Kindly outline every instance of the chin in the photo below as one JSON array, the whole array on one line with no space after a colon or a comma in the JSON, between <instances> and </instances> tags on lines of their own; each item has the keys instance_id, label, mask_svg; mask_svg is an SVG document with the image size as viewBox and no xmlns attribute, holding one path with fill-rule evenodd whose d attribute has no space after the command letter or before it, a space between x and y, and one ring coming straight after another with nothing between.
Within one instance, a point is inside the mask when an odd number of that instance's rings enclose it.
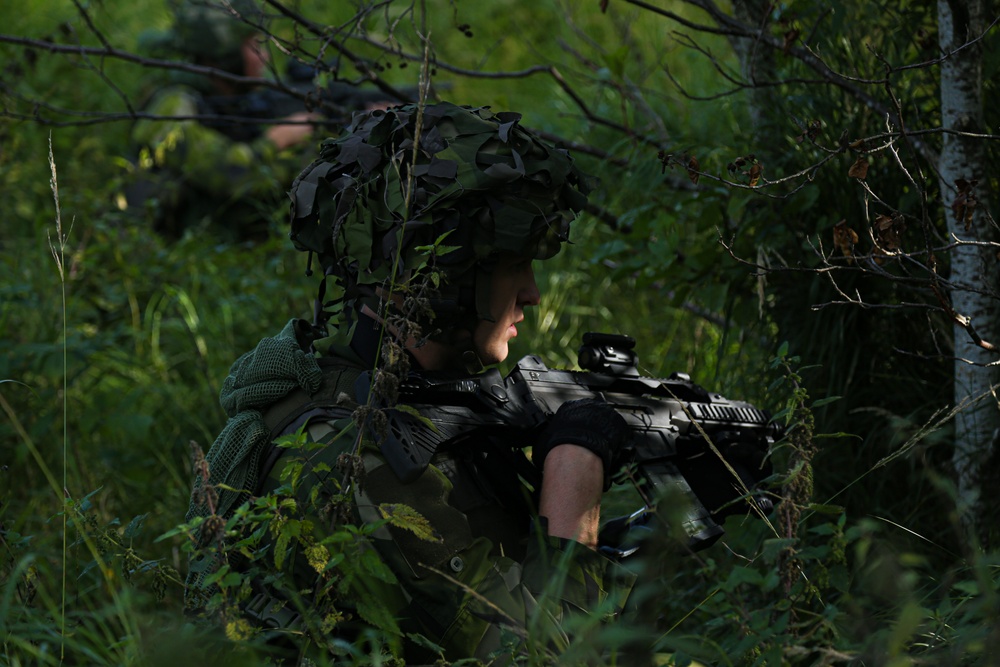
<instances>
[{"instance_id":1,"label":"chin","mask_svg":"<svg viewBox=\"0 0 1000 667\"><path fill-rule=\"evenodd\" d=\"M491 348L483 350L480 353L481 360L485 366L494 365L500 363L506 359L508 355L508 350L506 345L501 348Z\"/></svg>"}]
</instances>

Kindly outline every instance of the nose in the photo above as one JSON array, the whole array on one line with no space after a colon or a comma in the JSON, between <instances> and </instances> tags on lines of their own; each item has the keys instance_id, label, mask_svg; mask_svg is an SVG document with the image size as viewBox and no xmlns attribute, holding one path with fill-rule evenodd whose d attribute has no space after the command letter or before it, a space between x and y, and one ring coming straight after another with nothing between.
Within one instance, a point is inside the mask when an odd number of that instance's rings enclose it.
<instances>
[{"instance_id":1,"label":"nose","mask_svg":"<svg viewBox=\"0 0 1000 667\"><path fill-rule=\"evenodd\" d=\"M541 295L535 279L533 268L529 267L525 274L525 280L518 293L518 302L522 307L529 306L539 306Z\"/></svg>"}]
</instances>

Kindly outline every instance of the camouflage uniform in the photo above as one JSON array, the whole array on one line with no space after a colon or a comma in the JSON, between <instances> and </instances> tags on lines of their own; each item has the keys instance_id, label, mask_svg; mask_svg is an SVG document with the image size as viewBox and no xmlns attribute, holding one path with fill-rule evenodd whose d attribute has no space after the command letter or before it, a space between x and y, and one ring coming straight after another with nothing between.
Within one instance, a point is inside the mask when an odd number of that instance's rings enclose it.
<instances>
[{"instance_id":1,"label":"camouflage uniform","mask_svg":"<svg viewBox=\"0 0 1000 667\"><path fill-rule=\"evenodd\" d=\"M362 306L379 307L379 288L405 278L410 287L434 269L445 275L425 296L407 290L408 299L432 304L433 314L415 316L431 338L459 345L453 331L489 317L489 266L498 251L551 257L565 238L572 212L581 208L587 187L565 152L546 146L516 124L519 117L441 104L423 108L405 107L358 117L344 138L325 143L319 160L304 171L293 188L292 237L297 246L317 255L327 274L337 275L339 297L327 302L322 287L315 324L292 320L278 336L266 340L235 364L223 387L223 404L231 420L208 454L213 483L265 493L287 490L286 463L307 462L294 489L313 533L289 560L292 580L257 581L248 616L279 631L301 632L293 608L302 603L334 615L333 632L351 640L363 633L365 624L379 624L377 607L387 608L404 638L401 650L409 664L436 656L412 638L417 634L441 646L447 659L498 657L500 665L517 659L527 643L557 652L569 642L563 626L566 616L583 612L610 619L619 613L634 579L622 568L578 543L549 536L536 508L540 476L521 451L529 442L501 442L487 432L472 442L438 452L420 476L404 484L389 467L377 444L377 428L360 439L355 425L358 377L375 367L390 366L374 320L359 316ZM358 557L376 556L391 575L352 579L346 592L311 546L321 544L346 517L331 505L343 491L343 463L353 466L349 522L374 528ZM423 537L384 521L386 508L410 507L428 521L432 534ZM323 447L280 451L267 446L273 436L302 429ZM226 514L247 497L236 492L221 493L218 512ZM330 307L342 305L334 335L324 337ZM197 593L207 563L196 563L190 589ZM444 237L454 251L438 255L429 248ZM407 166L421 121L417 167ZM193 502L189 519L205 512ZM410 197L399 194L411 184ZM354 624L339 615L353 614Z\"/></svg>"},{"instance_id":2,"label":"camouflage uniform","mask_svg":"<svg viewBox=\"0 0 1000 667\"><path fill-rule=\"evenodd\" d=\"M155 93L144 107L144 113L169 120L142 119L136 122L130 139L136 155L135 172L124 194L129 207L152 219L155 230L168 237L178 238L187 230L209 229L225 240L266 239L268 227L285 201L284 194L301 165L302 150L278 150L263 134L264 127L225 121L211 122L198 117L236 115L227 108L243 94L221 95L206 77L174 72L174 82ZM212 3L184 2L174 4L175 25L169 32L146 34L140 38L141 48L158 56L181 56L236 74L243 74L240 51L243 41L257 33L253 25L234 18L226 7ZM256 14L252 3L236 1L233 6L249 20Z\"/></svg>"},{"instance_id":3,"label":"camouflage uniform","mask_svg":"<svg viewBox=\"0 0 1000 667\"><path fill-rule=\"evenodd\" d=\"M293 179L300 152L289 150L279 152L265 136L249 141L238 141L194 118L203 113L203 97L197 89L188 86L176 85L161 90L151 100L145 111L155 116L192 117L187 120L139 120L132 133L133 144L140 147L136 182L127 195L130 206L147 206L157 231L169 237L178 238L188 229L203 230L210 226L215 233L229 240L265 239L271 219L276 219L285 199L283 194Z\"/></svg>"},{"instance_id":4,"label":"camouflage uniform","mask_svg":"<svg viewBox=\"0 0 1000 667\"><path fill-rule=\"evenodd\" d=\"M520 451L507 442L493 442L485 435L482 442L468 443L462 448L438 453L423 474L411 483L401 484L369 437L364 439L360 455L364 467L363 482L353 492L355 522L383 523L378 507L408 505L430 522L436 538L433 542L391 525L378 528L370 542L396 579L396 584L368 578L338 600L330 577L319 576L300 547L290 559L294 589L312 591L306 602L315 612L320 603L363 620L371 613L364 600L375 598L395 616L403 633L418 633L442 646L450 660L473 656L484 659L510 641L513 654L531 625L534 640L557 652L569 641L561 627L564 613L597 612L609 619L618 614L632 582L631 574L577 542L546 536L543 524L534 516L533 493L518 476ZM356 378L371 367L348 345L332 343L320 359L321 386L310 394L310 405L329 408L290 423L283 431L293 431L304 424L309 440L326 445L317 451L286 449L260 485L260 493L273 492L288 483L280 477L284 461L309 461L296 487L299 504L313 528L313 538L320 544L334 526L322 510L341 490L340 457L351 453L357 434L351 416L354 405L343 397L353 395ZM275 626L286 624L263 608L283 596L273 588L249 605ZM409 642L403 650L408 664L433 661L434 655ZM351 640L359 633L356 624L342 623L336 630ZM229 385L232 391L251 391L250 383ZM302 631L296 622L284 630Z\"/></svg>"}]
</instances>

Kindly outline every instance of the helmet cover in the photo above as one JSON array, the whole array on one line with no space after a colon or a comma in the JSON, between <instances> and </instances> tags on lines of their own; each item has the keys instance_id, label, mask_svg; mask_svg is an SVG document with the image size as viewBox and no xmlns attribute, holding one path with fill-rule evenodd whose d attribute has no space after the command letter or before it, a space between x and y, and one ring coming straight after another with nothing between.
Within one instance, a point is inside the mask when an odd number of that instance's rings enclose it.
<instances>
[{"instance_id":1,"label":"helmet cover","mask_svg":"<svg viewBox=\"0 0 1000 667\"><path fill-rule=\"evenodd\" d=\"M441 279L435 282L438 298L430 300L438 332L457 325L473 326L476 319L493 320L489 310L489 276L495 258L502 252L544 260L557 253L576 211L583 209L590 188L587 177L579 171L566 151L550 145L519 125L521 114L440 103L422 107L414 104L356 115L344 136L322 142L320 157L297 177L291 189L291 238L296 248L316 255L326 275L333 275L344 293L340 300L350 309L378 301L376 289L406 282L420 273L436 272ZM439 253L429 249L439 242L448 249Z\"/></svg>"},{"instance_id":2,"label":"helmet cover","mask_svg":"<svg viewBox=\"0 0 1000 667\"><path fill-rule=\"evenodd\" d=\"M251 0L172 0L170 4L174 15L173 27L159 40L156 50L168 50L207 62L215 63L219 68L235 73L242 73L241 46L246 39L260 32L263 15L259 7Z\"/></svg>"}]
</instances>

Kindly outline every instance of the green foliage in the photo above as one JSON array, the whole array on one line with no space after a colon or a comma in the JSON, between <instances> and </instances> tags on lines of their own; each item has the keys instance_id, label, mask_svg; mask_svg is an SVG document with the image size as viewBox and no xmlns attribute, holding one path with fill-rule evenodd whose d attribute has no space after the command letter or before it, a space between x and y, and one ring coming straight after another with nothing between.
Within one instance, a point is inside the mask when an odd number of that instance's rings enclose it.
<instances>
[{"instance_id":1,"label":"green foliage","mask_svg":"<svg viewBox=\"0 0 1000 667\"><path fill-rule=\"evenodd\" d=\"M622 2L571 7L545 2L440 6L426 17L436 57L458 68L491 71L555 62L595 116L614 118L643 137L634 141L585 116L558 80L544 72L519 79L458 78L440 64L433 75L452 101L526 111L526 124L602 150L577 159L601 180L593 200L617 218L618 230L591 216L574 225L573 244L538 270L544 301L512 346L511 359L537 352L552 366L571 367L583 331L615 331L636 336L643 372L661 377L679 369L719 392L780 409L790 435L775 452L777 509L770 522L729 518L725 545L687 556L662 532L651 535L632 564L641 578L629 623L604 624L598 613L568 622L564 660L573 663L610 653L617 664L638 664L654 652L673 653L673 664L766 665L990 665L1000 653L1000 555L957 539L954 489L939 472L948 453L948 369L943 361L901 362L891 348L936 349L931 332L941 324L881 312L809 307L832 298L824 276L792 271L764 276L734 257L762 266L817 266L816 248L840 219L863 219L870 202L846 173L860 152L838 153L815 183L771 189L780 199L748 188L754 163L768 180L803 169L836 150L841 131L852 139L882 132L885 117L836 93L776 85L765 126L749 129L746 98L699 100L725 91L724 76L738 67L724 39L702 41L713 63L660 20ZM272 240L252 246L222 245L206 234L167 243L117 208L122 181L129 169L128 121L62 127L33 122L29 95L60 109L98 109L115 115L149 94L157 77L115 60L61 57L5 43L2 103L25 118L0 120L0 206L6 215L0 259L0 558L0 661L13 665L261 664L268 652L234 608L249 596L248 573L301 560L330 584L318 608L301 609L314 647L343 621L336 602L350 590L378 590L393 577L363 546L366 531L345 525L323 536L293 498L303 467L288 465L282 491L254 500L217 531L241 536L229 547L250 566L212 573L214 620L225 629L184 625L180 575L194 551L193 524L181 524L190 491L189 443L210 444L225 420L215 398L230 363L291 316L310 316L314 285L276 218ZM859 77L879 77L883 65L873 52L897 64L936 58L932 4L917 2L828 8L804 1L775 5L771 32L823 22L816 50ZM71 1L45 0L26 12L2 11L6 32L67 44L99 44ZM332 648L341 664L390 664L403 637L377 596L369 595L356 611L375 630ZM144 27L166 27L163 3L86 2L95 23L119 48L132 49ZM392 3L360 21L379 42L391 34L403 52L421 54L421 16L410 7ZM892 206L916 216L920 200L883 149L866 152L870 176ZM932 117L937 107L932 69L895 72L893 89L913 112ZM364 43L356 45L393 83L414 84L420 63ZM59 171L65 272L54 265L49 242L56 237L47 150L49 136ZM302 11L332 26L350 25L356 8L348 3L302 2ZM840 285L892 303L904 300L899 286L854 277ZM424 520L398 505L381 507L385 521L427 537ZM987 96L996 98L997 37L985 39ZM610 514L637 501L620 487L606 498ZM536 637L529 662L546 665L556 659ZM788 59L778 69L789 79L808 75ZM703 13L673 6L687 20L704 21ZM800 140L815 119L819 136ZM436 651L424 637L404 639Z\"/></svg>"}]
</instances>

